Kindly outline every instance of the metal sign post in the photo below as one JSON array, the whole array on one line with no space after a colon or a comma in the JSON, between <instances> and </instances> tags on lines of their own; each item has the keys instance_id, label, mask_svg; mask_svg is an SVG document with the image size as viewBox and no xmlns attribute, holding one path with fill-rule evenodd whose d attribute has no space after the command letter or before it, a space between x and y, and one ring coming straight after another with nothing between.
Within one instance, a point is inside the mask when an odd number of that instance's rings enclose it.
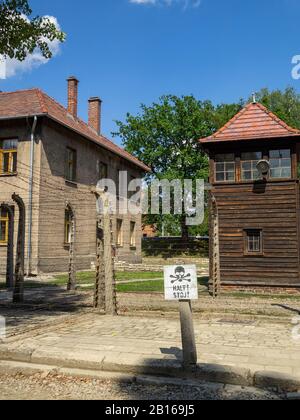
<instances>
[{"instance_id":1,"label":"metal sign post","mask_svg":"<svg viewBox=\"0 0 300 420\"><path fill-rule=\"evenodd\" d=\"M196 266L193 265L189 266L166 266L164 269L165 291L165 300L179 301L181 329L183 356L183 364L186 369L193 369L197 363L197 353L195 336L192 312L191 300L198 300L198 293L197 270Z\"/></svg>"}]
</instances>

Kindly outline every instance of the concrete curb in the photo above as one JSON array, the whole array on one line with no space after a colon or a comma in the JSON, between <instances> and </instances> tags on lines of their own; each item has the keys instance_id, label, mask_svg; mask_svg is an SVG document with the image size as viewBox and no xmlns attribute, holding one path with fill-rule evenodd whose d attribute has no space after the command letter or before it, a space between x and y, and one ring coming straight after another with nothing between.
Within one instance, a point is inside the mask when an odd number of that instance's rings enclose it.
<instances>
[{"instance_id":1,"label":"concrete curb","mask_svg":"<svg viewBox=\"0 0 300 420\"><path fill-rule=\"evenodd\" d=\"M300 402L300 392L295 392L293 393L288 393L287 396L287 400L299 400Z\"/></svg>"},{"instance_id":2,"label":"concrete curb","mask_svg":"<svg viewBox=\"0 0 300 420\"><path fill-rule=\"evenodd\" d=\"M257 386L259 388L276 388L277 390L292 393L294 393L300 390L300 377L294 377L294 376L276 372L260 371L254 374L254 386Z\"/></svg>"},{"instance_id":3,"label":"concrete curb","mask_svg":"<svg viewBox=\"0 0 300 420\"><path fill-rule=\"evenodd\" d=\"M250 370L243 368L234 367L230 366L202 364L197 366L196 377L197 378L203 381L207 381L215 383L222 383L231 385L248 386L253 386L253 377Z\"/></svg>"},{"instance_id":4,"label":"concrete curb","mask_svg":"<svg viewBox=\"0 0 300 420\"><path fill-rule=\"evenodd\" d=\"M44 365L21 362L4 361L0 361L0 375L16 375L20 374L29 377L39 375L44 379L51 375L69 377L74 378L116 382L119 383L135 383L139 385L150 386L173 386L196 387L202 386L216 392L220 392L229 387L236 388L240 388L240 386L228 385L221 383L212 383L195 379L179 378L162 376L140 375L127 374L121 373L92 370L68 368L62 368L55 366ZM248 387L243 387L243 389L251 389Z\"/></svg>"},{"instance_id":5,"label":"concrete curb","mask_svg":"<svg viewBox=\"0 0 300 420\"><path fill-rule=\"evenodd\" d=\"M276 389L284 392L295 393L300 390L300 377L296 377L276 372L258 371L254 373L248 369L230 366L211 364L199 364L195 369L188 371L184 370L179 361L158 358L148 359L132 357L119 357L117 360L104 354L102 358L98 353L97 357L83 358L80 359L71 353L62 358L60 354L52 354L44 353L40 350L34 351L31 349L10 349L1 347L0 356L0 373L6 372L11 373L18 373L18 369L24 369L29 372L33 371L38 372L52 371L84 375L89 374L92 372L100 377L105 376L108 372L115 375L120 379L132 378L138 375L142 377L145 376L162 377L174 380L189 380L201 382L206 382L246 387L253 386L264 389Z\"/></svg>"}]
</instances>

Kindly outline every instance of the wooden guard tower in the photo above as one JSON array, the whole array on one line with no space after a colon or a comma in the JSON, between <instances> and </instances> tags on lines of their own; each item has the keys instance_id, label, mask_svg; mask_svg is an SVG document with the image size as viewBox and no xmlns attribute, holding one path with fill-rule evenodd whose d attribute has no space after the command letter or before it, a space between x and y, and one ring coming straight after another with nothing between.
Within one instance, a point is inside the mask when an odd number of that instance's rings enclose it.
<instances>
[{"instance_id":1,"label":"wooden guard tower","mask_svg":"<svg viewBox=\"0 0 300 420\"><path fill-rule=\"evenodd\" d=\"M213 135L200 141L210 159L210 180L212 191L218 211L219 252L220 264L220 278L222 286L275 287L284 288L300 288L300 254L299 173L300 147L300 131L290 127L260 104L255 102L249 104L221 129ZM266 169L265 171L258 171L257 166L258 162ZM211 256L213 253L213 240L211 240Z\"/></svg>"}]
</instances>

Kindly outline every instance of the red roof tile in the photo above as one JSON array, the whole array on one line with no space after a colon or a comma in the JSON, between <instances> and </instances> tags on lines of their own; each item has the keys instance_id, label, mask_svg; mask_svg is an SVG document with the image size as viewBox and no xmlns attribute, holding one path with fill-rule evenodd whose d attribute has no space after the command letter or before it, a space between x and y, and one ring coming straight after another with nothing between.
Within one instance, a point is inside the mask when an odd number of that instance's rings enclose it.
<instances>
[{"instance_id":1,"label":"red roof tile","mask_svg":"<svg viewBox=\"0 0 300 420\"><path fill-rule=\"evenodd\" d=\"M78 118L74 118L64 107L39 89L32 89L28 90L11 92L4 92L0 93L0 119L18 118L34 116L46 116L76 132L99 145L131 162L145 171L151 171L146 165L129 153L108 139L101 135L99 136L95 130L87 125L86 123Z\"/></svg>"},{"instance_id":2,"label":"red roof tile","mask_svg":"<svg viewBox=\"0 0 300 420\"><path fill-rule=\"evenodd\" d=\"M250 103L245 107L222 128L214 134L206 138L200 140L201 143L205 143L225 141L247 140L256 139L262 139L283 137L300 136L300 131L290 127L266 108L261 103Z\"/></svg>"}]
</instances>

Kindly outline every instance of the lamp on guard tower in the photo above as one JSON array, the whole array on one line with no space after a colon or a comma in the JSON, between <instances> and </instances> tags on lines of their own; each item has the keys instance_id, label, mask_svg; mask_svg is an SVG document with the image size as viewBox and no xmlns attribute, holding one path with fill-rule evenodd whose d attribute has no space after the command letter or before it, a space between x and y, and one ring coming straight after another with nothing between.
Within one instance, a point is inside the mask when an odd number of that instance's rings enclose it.
<instances>
[{"instance_id":1,"label":"lamp on guard tower","mask_svg":"<svg viewBox=\"0 0 300 420\"><path fill-rule=\"evenodd\" d=\"M260 175L261 174L263 178L264 179L266 179L267 178L270 171L270 165L269 161L265 160L261 160L257 163L256 167Z\"/></svg>"}]
</instances>

